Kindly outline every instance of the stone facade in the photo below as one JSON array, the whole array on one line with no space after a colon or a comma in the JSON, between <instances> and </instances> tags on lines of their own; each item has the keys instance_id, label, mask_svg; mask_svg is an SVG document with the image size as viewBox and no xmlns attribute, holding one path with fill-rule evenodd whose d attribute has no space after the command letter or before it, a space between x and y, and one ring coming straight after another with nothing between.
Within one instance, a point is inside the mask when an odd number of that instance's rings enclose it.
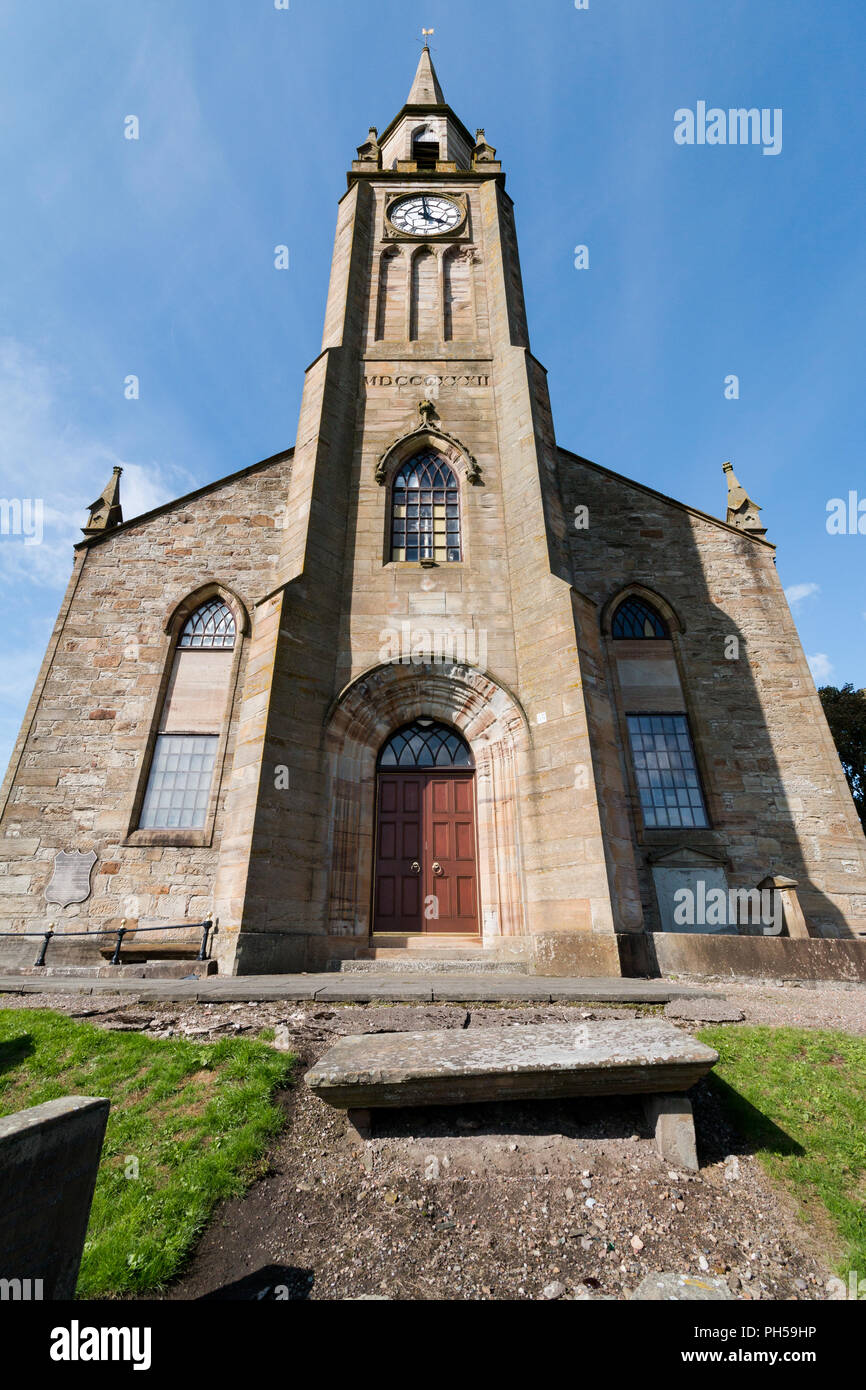
<instances>
[{"instance_id":1,"label":"stone facade","mask_svg":"<svg viewBox=\"0 0 866 1390\"><path fill-rule=\"evenodd\" d=\"M216 919L219 968L229 972L311 969L371 951L377 752L392 731L416 717L433 717L460 729L475 756L480 949L533 960L540 971L618 975L618 939L660 928L652 864L684 853L725 868L730 884L753 888L769 874L796 879L810 934L846 938L866 929L866 846L754 505L731 509L734 525L702 515L557 447L544 370L530 353L513 211L495 153L480 130L474 141L444 101L426 49L407 105L387 130L361 145L339 208L322 351L307 371L295 448L127 524L117 524L116 486L77 551L72 579L17 744L0 803L0 917L3 930L67 929ZM227 601L239 628L206 825L195 831L142 830L137 822L181 621L211 594ZM688 712L711 829L643 830L624 717L636 699ZM463 558L450 564L390 560L390 485L403 464L425 446L446 459L459 483ZM613 649L609 623L615 600L630 591L651 597L671 630L650 667ZM43 900L56 852L95 850L94 889L86 903L58 909ZM396 201L423 190L449 199L458 221L444 236L402 233L390 219ZM438 160L419 169L411 157L420 131L438 144Z\"/></svg>"}]
</instances>

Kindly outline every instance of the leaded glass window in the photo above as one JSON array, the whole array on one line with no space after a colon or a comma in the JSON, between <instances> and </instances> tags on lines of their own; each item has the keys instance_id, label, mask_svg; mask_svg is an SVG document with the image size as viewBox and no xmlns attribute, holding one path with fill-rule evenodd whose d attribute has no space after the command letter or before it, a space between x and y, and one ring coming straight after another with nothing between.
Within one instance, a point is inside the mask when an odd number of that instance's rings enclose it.
<instances>
[{"instance_id":1,"label":"leaded glass window","mask_svg":"<svg viewBox=\"0 0 866 1390\"><path fill-rule=\"evenodd\" d=\"M682 714L647 715L630 713L627 718L635 773L645 827L652 828L707 827L708 821L695 756L686 716Z\"/></svg>"},{"instance_id":2,"label":"leaded glass window","mask_svg":"<svg viewBox=\"0 0 866 1390\"><path fill-rule=\"evenodd\" d=\"M611 634L613 638L664 640L670 638L666 624L652 607L637 597L629 597L617 609L612 622Z\"/></svg>"},{"instance_id":3,"label":"leaded glass window","mask_svg":"<svg viewBox=\"0 0 866 1390\"><path fill-rule=\"evenodd\" d=\"M178 644L180 648L219 649L233 649L235 644L236 632L234 616L225 602L218 598L213 598L200 606L188 619L182 631Z\"/></svg>"},{"instance_id":4,"label":"leaded glass window","mask_svg":"<svg viewBox=\"0 0 866 1390\"><path fill-rule=\"evenodd\" d=\"M454 729L431 719L418 719L391 735L379 754L379 768L419 769L437 767L472 768L473 763L471 751L462 736Z\"/></svg>"},{"instance_id":5,"label":"leaded glass window","mask_svg":"<svg viewBox=\"0 0 866 1390\"><path fill-rule=\"evenodd\" d=\"M146 793L139 823L141 828L201 828L205 826L218 739L215 735L162 734L157 739Z\"/></svg>"},{"instance_id":6,"label":"leaded glass window","mask_svg":"<svg viewBox=\"0 0 866 1390\"><path fill-rule=\"evenodd\" d=\"M440 563L458 561L462 558L458 481L447 463L434 451L423 451L407 462L395 476L392 492L391 560L396 561L432 560Z\"/></svg>"}]
</instances>

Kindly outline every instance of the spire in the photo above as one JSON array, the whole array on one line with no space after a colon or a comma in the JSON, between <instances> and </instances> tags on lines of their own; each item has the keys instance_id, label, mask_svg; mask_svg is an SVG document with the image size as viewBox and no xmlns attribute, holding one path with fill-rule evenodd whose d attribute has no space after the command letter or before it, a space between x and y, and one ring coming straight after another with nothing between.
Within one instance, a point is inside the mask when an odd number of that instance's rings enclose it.
<instances>
[{"instance_id":1,"label":"spire","mask_svg":"<svg viewBox=\"0 0 866 1390\"><path fill-rule=\"evenodd\" d=\"M89 506L90 515L87 524L81 528L86 537L98 535L121 524L123 520L122 508L120 502L120 477L123 471L121 467L115 466L111 478L99 498Z\"/></svg>"},{"instance_id":2,"label":"spire","mask_svg":"<svg viewBox=\"0 0 866 1390\"><path fill-rule=\"evenodd\" d=\"M728 489L727 508L727 523L753 536L762 537L766 535L766 528L761 525L759 514L761 509L749 496L736 477L731 463L727 462L723 464L723 471L727 476Z\"/></svg>"},{"instance_id":3,"label":"spire","mask_svg":"<svg viewBox=\"0 0 866 1390\"><path fill-rule=\"evenodd\" d=\"M425 40L414 80L407 101L408 106L446 105L444 95L434 68L429 48Z\"/></svg>"}]
</instances>

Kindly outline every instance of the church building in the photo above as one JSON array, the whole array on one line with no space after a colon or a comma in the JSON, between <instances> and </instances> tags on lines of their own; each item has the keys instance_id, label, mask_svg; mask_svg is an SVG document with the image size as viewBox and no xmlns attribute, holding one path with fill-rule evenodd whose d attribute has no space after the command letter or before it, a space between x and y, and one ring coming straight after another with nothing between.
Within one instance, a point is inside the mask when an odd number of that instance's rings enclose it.
<instances>
[{"instance_id":1,"label":"church building","mask_svg":"<svg viewBox=\"0 0 866 1390\"><path fill-rule=\"evenodd\" d=\"M728 463L724 521L583 458L557 443L544 368L531 352L513 208L496 150L451 111L425 47L405 107L360 144L340 200L321 351L306 372L296 445L142 516L123 520L119 469L94 504L0 796L0 933L54 930L53 959L97 960L103 932L150 927L153 956L185 925L214 920L213 952L221 974L319 971L350 960L436 957L508 963L539 974L597 976L694 969L723 974L758 960L767 973L808 972L863 970L866 929L866 844L758 514ZM34 941L1 942L0 959L33 965Z\"/></svg>"}]
</instances>

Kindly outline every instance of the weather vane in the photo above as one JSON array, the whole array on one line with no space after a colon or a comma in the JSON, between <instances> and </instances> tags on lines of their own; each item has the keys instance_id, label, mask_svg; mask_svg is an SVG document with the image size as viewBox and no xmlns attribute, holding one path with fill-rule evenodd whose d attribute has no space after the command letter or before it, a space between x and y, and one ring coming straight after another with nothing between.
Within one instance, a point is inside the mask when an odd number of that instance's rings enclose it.
<instances>
[{"instance_id":1,"label":"weather vane","mask_svg":"<svg viewBox=\"0 0 866 1390\"><path fill-rule=\"evenodd\" d=\"M431 28L430 29L422 28L422 32L424 45L425 48L429 48L429 38L435 34L435 29Z\"/></svg>"}]
</instances>

